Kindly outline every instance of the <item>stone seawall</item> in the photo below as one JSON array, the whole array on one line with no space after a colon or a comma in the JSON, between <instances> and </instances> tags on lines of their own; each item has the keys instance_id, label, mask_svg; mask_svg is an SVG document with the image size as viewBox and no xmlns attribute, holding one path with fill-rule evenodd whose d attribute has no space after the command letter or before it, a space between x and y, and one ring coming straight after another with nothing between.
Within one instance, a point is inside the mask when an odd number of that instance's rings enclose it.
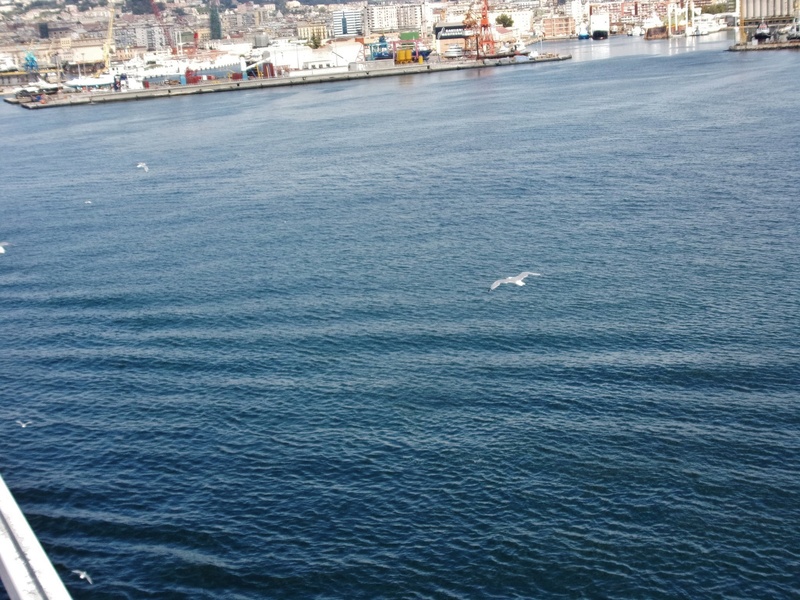
<instances>
[{"instance_id":1,"label":"stone seawall","mask_svg":"<svg viewBox=\"0 0 800 600\"><path fill-rule=\"evenodd\" d=\"M572 55L563 56L549 54L519 61L519 57L509 58L485 59L478 61L460 61L416 64L371 70L368 63L363 63L363 69L342 73L229 81L213 81L190 85L172 86L130 91L112 92L86 92L64 93L44 97L41 101L24 101L7 97L5 101L33 110L48 108L127 101L135 101L160 98L179 97L188 95L302 85L338 81L360 80L378 77L397 76L481 68L491 68L505 66L519 66L568 60Z\"/></svg>"}]
</instances>

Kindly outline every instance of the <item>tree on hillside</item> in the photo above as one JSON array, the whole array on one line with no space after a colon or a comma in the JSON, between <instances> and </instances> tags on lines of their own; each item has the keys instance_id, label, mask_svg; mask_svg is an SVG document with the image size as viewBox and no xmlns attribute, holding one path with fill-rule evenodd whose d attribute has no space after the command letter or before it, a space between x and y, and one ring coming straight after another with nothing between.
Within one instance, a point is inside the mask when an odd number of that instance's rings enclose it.
<instances>
[{"instance_id":1,"label":"tree on hillside","mask_svg":"<svg viewBox=\"0 0 800 600\"><path fill-rule=\"evenodd\" d=\"M213 5L210 10L210 35L211 39L222 39L222 32L221 23L217 6Z\"/></svg>"},{"instance_id":2,"label":"tree on hillside","mask_svg":"<svg viewBox=\"0 0 800 600\"><path fill-rule=\"evenodd\" d=\"M702 13L707 14L718 14L722 13L731 12L727 3L723 2L702 7Z\"/></svg>"},{"instance_id":3,"label":"tree on hillside","mask_svg":"<svg viewBox=\"0 0 800 600\"><path fill-rule=\"evenodd\" d=\"M123 10L126 12L130 12L135 15L152 14L152 9L149 0L127 0L124 6Z\"/></svg>"},{"instance_id":4,"label":"tree on hillside","mask_svg":"<svg viewBox=\"0 0 800 600\"><path fill-rule=\"evenodd\" d=\"M503 13L496 18L496 24L504 27L508 28L512 27L514 22L512 18L508 14Z\"/></svg>"}]
</instances>

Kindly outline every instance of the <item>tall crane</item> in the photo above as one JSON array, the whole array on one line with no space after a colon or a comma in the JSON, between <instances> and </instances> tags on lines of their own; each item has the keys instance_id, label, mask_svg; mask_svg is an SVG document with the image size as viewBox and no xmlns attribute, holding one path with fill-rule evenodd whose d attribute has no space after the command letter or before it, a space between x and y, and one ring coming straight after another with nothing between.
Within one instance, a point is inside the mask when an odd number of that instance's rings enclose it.
<instances>
[{"instance_id":1,"label":"tall crane","mask_svg":"<svg viewBox=\"0 0 800 600\"><path fill-rule=\"evenodd\" d=\"M478 55L491 55L495 53L495 43L490 22L488 17L489 9L488 0L482 0L480 26L477 38L478 44Z\"/></svg>"},{"instance_id":2,"label":"tall crane","mask_svg":"<svg viewBox=\"0 0 800 600\"><path fill-rule=\"evenodd\" d=\"M150 0L151 7L158 23L163 33L165 40L169 45L171 50L171 54L175 55L178 53L176 45L169 32L168 28L164 22L162 14L157 5L156 0Z\"/></svg>"},{"instance_id":3,"label":"tall crane","mask_svg":"<svg viewBox=\"0 0 800 600\"><path fill-rule=\"evenodd\" d=\"M481 0L481 11L480 22L473 13L473 3L471 3L463 20L464 27L475 39L475 44L476 58L480 58L484 56L495 54L495 43L488 15L489 11L489 7L488 0Z\"/></svg>"},{"instance_id":4,"label":"tall crane","mask_svg":"<svg viewBox=\"0 0 800 600\"><path fill-rule=\"evenodd\" d=\"M114 24L115 12L114 0L109 0L108 4L109 10L109 17L107 35L103 47L103 51L105 70L109 72L110 66L111 55L114 51L115 53L113 28Z\"/></svg>"}]
</instances>

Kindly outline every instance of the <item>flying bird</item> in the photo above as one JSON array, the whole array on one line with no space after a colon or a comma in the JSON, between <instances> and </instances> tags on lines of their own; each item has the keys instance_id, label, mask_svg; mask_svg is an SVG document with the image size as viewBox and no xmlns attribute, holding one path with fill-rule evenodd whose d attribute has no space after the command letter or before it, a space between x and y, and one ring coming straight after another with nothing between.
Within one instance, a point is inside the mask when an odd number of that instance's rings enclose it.
<instances>
[{"instance_id":1,"label":"flying bird","mask_svg":"<svg viewBox=\"0 0 800 600\"><path fill-rule=\"evenodd\" d=\"M87 572L86 571L78 570L72 570L73 573L77 574L80 578L81 579L85 579L89 584L93 584L93 582L91 578Z\"/></svg>"},{"instance_id":2,"label":"flying bird","mask_svg":"<svg viewBox=\"0 0 800 600\"><path fill-rule=\"evenodd\" d=\"M0 242L0 254L2 254L6 252L5 247L9 245L9 243L7 242Z\"/></svg>"},{"instance_id":3,"label":"flying bird","mask_svg":"<svg viewBox=\"0 0 800 600\"><path fill-rule=\"evenodd\" d=\"M502 284L513 283L519 286L525 286L524 279L529 276L540 276L540 273L528 272L523 272L517 276L509 277L497 280L490 285L489 292L495 289Z\"/></svg>"},{"instance_id":4,"label":"flying bird","mask_svg":"<svg viewBox=\"0 0 800 600\"><path fill-rule=\"evenodd\" d=\"M23 429L32 423L29 421L23 422L19 420L17 420L16 423L20 425Z\"/></svg>"},{"instance_id":5,"label":"flying bird","mask_svg":"<svg viewBox=\"0 0 800 600\"><path fill-rule=\"evenodd\" d=\"M146 172L148 172L150 170L145 162L140 162L137 164L137 168L141 168Z\"/></svg>"}]
</instances>

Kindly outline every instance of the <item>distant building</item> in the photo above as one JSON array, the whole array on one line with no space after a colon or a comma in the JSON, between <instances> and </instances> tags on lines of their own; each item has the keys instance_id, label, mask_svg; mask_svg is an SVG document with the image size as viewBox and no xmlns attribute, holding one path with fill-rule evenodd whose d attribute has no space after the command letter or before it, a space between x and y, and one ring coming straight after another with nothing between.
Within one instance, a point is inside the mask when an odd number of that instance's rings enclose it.
<instances>
[{"instance_id":1,"label":"distant building","mask_svg":"<svg viewBox=\"0 0 800 600\"><path fill-rule=\"evenodd\" d=\"M414 30L419 31L423 29L427 21L426 16L423 11L423 5L419 4L405 4L397 6L398 29L402 31Z\"/></svg>"},{"instance_id":2,"label":"distant building","mask_svg":"<svg viewBox=\"0 0 800 600\"><path fill-rule=\"evenodd\" d=\"M297 25L297 37L300 39L310 40L315 37L319 38L321 40L328 39L330 37L330 29L326 24L316 23L302 23Z\"/></svg>"},{"instance_id":3,"label":"distant building","mask_svg":"<svg viewBox=\"0 0 800 600\"><path fill-rule=\"evenodd\" d=\"M547 38L568 37L575 33L575 19L571 16L561 16L557 15L555 16L545 17L542 22L544 36Z\"/></svg>"},{"instance_id":4,"label":"distant building","mask_svg":"<svg viewBox=\"0 0 800 600\"><path fill-rule=\"evenodd\" d=\"M256 18L254 12L242 11L225 11L220 17L223 33L229 33L240 32L251 28L256 25Z\"/></svg>"},{"instance_id":5,"label":"distant building","mask_svg":"<svg viewBox=\"0 0 800 600\"><path fill-rule=\"evenodd\" d=\"M276 10L274 5L264 5L254 9L253 14L254 23L256 27L264 27L273 21Z\"/></svg>"},{"instance_id":6,"label":"distant building","mask_svg":"<svg viewBox=\"0 0 800 600\"><path fill-rule=\"evenodd\" d=\"M368 5L365 11L366 16L365 20L366 24L365 33L398 31L398 24L397 5Z\"/></svg>"},{"instance_id":7,"label":"distant building","mask_svg":"<svg viewBox=\"0 0 800 600\"><path fill-rule=\"evenodd\" d=\"M332 15L332 28L334 33L334 37L350 37L363 34L362 19L362 11L335 11Z\"/></svg>"},{"instance_id":8,"label":"distant building","mask_svg":"<svg viewBox=\"0 0 800 600\"><path fill-rule=\"evenodd\" d=\"M140 26L128 26L124 27L114 27L115 46L117 49L132 48L144 48L148 47L148 36L147 32L150 27Z\"/></svg>"}]
</instances>

